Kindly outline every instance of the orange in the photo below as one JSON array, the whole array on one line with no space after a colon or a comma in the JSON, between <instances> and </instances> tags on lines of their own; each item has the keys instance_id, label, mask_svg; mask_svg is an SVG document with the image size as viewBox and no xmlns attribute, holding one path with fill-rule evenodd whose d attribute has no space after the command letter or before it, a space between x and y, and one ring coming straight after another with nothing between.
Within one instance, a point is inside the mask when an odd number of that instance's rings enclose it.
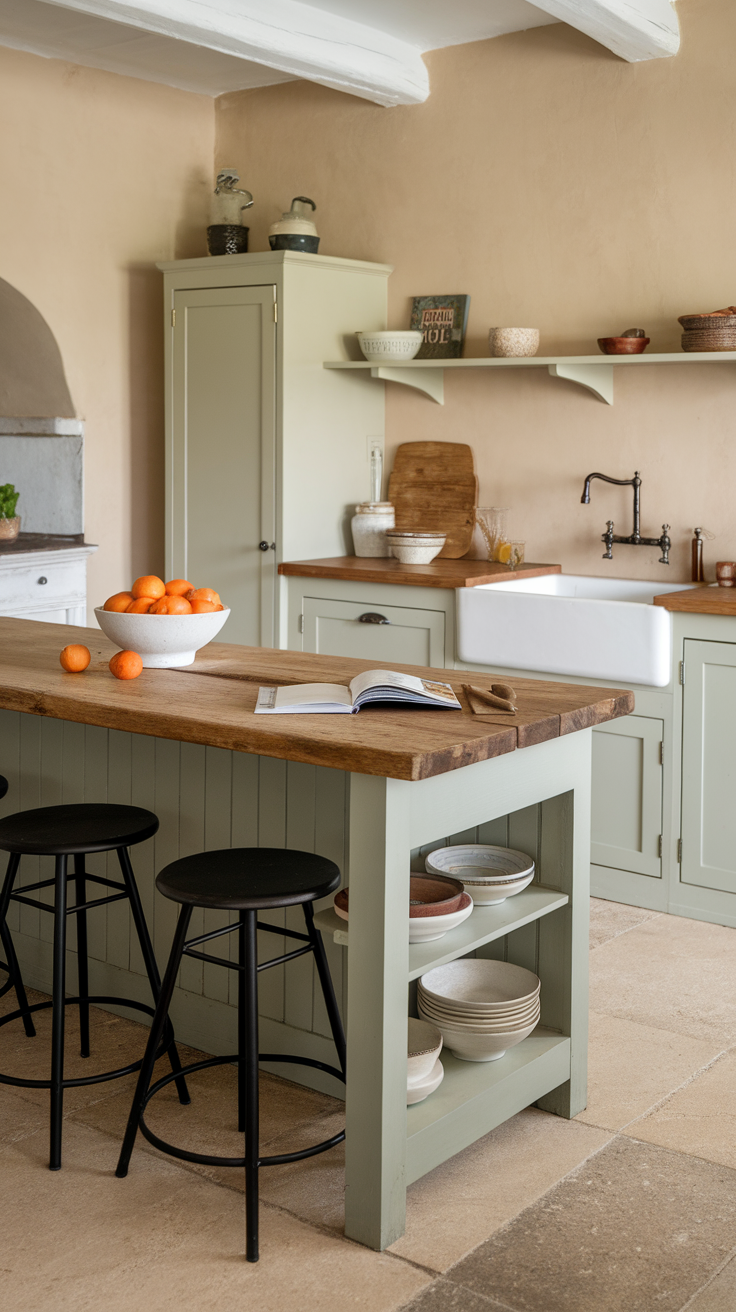
<instances>
[{"instance_id":1,"label":"orange","mask_svg":"<svg viewBox=\"0 0 736 1312\"><path fill-rule=\"evenodd\" d=\"M178 596L165 596L152 605L149 613L159 615L173 615L192 614L192 609L189 603L184 597Z\"/></svg>"},{"instance_id":2,"label":"orange","mask_svg":"<svg viewBox=\"0 0 736 1312\"><path fill-rule=\"evenodd\" d=\"M133 679L139 676L143 667L142 660L139 654L130 650L125 650L117 653L110 659L109 667L113 675L117 678L123 680Z\"/></svg>"},{"instance_id":3,"label":"orange","mask_svg":"<svg viewBox=\"0 0 736 1312\"><path fill-rule=\"evenodd\" d=\"M198 614L215 612L218 608L216 604L213 602L205 600L192 600L191 605L192 614Z\"/></svg>"},{"instance_id":4,"label":"orange","mask_svg":"<svg viewBox=\"0 0 736 1312\"><path fill-rule=\"evenodd\" d=\"M133 596L135 599L146 597L156 600L165 595L165 583L157 576L140 576L134 583L131 590Z\"/></svg>"},{"instance_id":5,"label":"orange","mask_svg":"<svg viewBox=\"0 0 736 1312\"><path fill-rule=\"evenodd\" d=\"M69 672L82 672L90 665L91 655L89 649L85 646L81 644L71 644L64 647L60 654L60 662L63 669Z\"/></svg>"},{"instance_id":6,"label":"orange","mask_svg":"<svg viewBox=\"0 0 736 1312\"><path fill-rule=\"evenodd\" d=\"M150 596L141 596L132 601L126 609L126 613L133 613L137 614L148 613L149 609L155 604L155 599Z\"/></svg>"},{"instance_id":7,"label":"orange","mask_svg":"<svg viewBox=\"0 0 736 1312\"><path fill-rule=\"evenodd\" d=\"M215 609L218 611L221 611L225 609L225 608L222 603L218 604Z\"/></svg>"},{"instance_id":8,"label":"orange","mask_svg":"<svg viewBox=\"0 0 736 1312\"><path fill-rule=\"evenodd\" d=\"M186 595L190 603L199 602L208 602L213 603L216 607L220 602L220 597L218 593L212 589L206 588L192 589Z\"/></svg>"},{"instance_id":9,"label":"orange","mask_svg":"<svg viewBox=\"0 0 736 1312\"><path fill-rule=\"evenodd\" d=\"M194 589L191 583L183 579L175 579L165 583L165 591L168 596L185 596Z\"/></svg>"},{"instance_id":10,"label":"orange","mask_svg":"<svg viewBox=\"0 0 736 1312\"><path fill-rule=\"evenodd\" d=\"M133 598L132 592L120 592L108 598L104 605L103 609L107 611L123 612L126 611Z\"/></svg>"}]
</instances>

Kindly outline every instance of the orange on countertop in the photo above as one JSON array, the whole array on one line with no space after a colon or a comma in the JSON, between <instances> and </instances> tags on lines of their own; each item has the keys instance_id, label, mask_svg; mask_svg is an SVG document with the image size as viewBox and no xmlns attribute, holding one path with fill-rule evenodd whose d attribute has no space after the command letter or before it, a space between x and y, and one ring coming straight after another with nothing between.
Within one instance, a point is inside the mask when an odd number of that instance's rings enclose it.
<instances>
[{"instance_id":1,"label":"orange on countertop","mask_svg":"<svg viewBox=\"0 0 736 1312\"><path fill-rule=\"evenodd\" d=\"M60 662L63 669L68 672L82 672L90 665L91 655L89 650L84 644L71 644L64 647L60 654Z\"/></svg>"},{"instance_id":2,"label":"orange on countertop","mask_svg":"<svg viewBox=\"0 0 736 1312\"><path fill-rule=\"evenodd\" d=\"M173 579L165 584L165 591L168 596L180 596L185 597L191 591L193 591L193 586L189 581L182 579Z\"/></svg>"},{"instance_id":3,"label":"orange on countertop","mask_svg":"<svg viewBox=\"0 0 736 1312\"><path fill-rule=\"evenodd\" d=\"M142 659L138 653L130 650L124 650L116 653L109 661L109 667L113 675L120 680L129 680L139 676L143 667Z\"/></svg>"},{"instance_id":4,"label":"orange on countertop","mask_svg":"<svg viewBox=\"0 0 736 1312\"><path fill-rule=\"evenodd\" d=\"M156 599L150 596L144 596L137 598L131 602L127 608L125 613L129 613L139 614L148 613L151 607L156 603Z\"/></svg>"},{"instance_id":5,"label":"orange on countertop","mask_svg":"<svg viewBox=\"0 0 736 1312\"><path fill-rule=\"evenodd\" d=\"M133 597L137 599L146 597L157 600L165 595L166 587L163 581L158 576L148 575L139 577L134 583L131 590Z\"/></svg>"},{"instance_id":6,"label":"orange on countertop","mask_svg":"<svg viewBox=\"0 0 736 1312\"><path fill-rule=\"evenodd\" d=\"M107 611L120 612L126 611L128 607L133 600L133 596L132 592L119 592L108 598L104 605L103 609Z\"/></svg>"}]
</instances>

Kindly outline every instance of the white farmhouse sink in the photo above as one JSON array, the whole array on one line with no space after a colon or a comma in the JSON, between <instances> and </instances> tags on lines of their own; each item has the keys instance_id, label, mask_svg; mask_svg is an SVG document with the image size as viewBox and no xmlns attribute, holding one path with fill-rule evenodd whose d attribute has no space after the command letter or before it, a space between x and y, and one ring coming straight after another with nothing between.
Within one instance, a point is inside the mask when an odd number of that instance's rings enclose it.
<instances>
[{"instance_id":1,"label":"white farmhouse sink","mask_svg":"<svg viewBox=\"0 0 736 1312\"><path fill-rule=\"evenodd\" d=\"M669 611L652 604L654 596L682 590L690 585L556 574L458 589L458 656L462 662L663 687L671 681L672 621Z\"/></svg>"}]
</instances>

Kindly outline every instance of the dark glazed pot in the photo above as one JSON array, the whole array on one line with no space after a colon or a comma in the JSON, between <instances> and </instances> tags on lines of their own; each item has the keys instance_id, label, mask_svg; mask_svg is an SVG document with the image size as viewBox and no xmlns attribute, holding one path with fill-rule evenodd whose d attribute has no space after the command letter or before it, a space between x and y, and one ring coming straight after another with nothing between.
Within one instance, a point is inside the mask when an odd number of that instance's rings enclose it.
<instances>
[{"instance_id":1,"label":"dark glazed pot","mask_svg":"<svg viewBox=\"0 0 736 1312\"><path fill-rule=\"evenodd\" d=\"M320 238L317 236L297 234L286 234L282 233L268 236L271 250L283 250L300 251L306 253L318 253Z\"/></svg>"},{"instance_id":2,"label":"dark glazed pot","mask_svg":"<svg viewBox=\"0 0 736 1312\"><path fill-rule=\"evenodd\" d=\"M247 253L249 228L243 225L235 224L217 224L208 226L207 230L208 250L211 256L231 254Z\"/></svg>"}]
</instances>

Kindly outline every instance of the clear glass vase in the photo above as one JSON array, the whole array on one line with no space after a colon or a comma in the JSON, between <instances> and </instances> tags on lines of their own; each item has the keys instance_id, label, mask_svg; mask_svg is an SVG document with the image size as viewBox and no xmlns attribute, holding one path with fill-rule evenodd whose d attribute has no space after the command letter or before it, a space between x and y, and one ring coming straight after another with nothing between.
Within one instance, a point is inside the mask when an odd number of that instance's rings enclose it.
<instances>
[{"instance_id":1,"label":"clear glass vase","mask_svg":"<svg viewBox=\"0 0 736 1312\"><path fill-rule=\"evenodd\" d=\"M507 541L506 520L508 513L508 508L495 506L489 507L480 507L476 508L476 521L480 530L487 552L486 558L490 561L496 561L498 557L498 550L501 544Z\"/></svg>"}]
</instances>

